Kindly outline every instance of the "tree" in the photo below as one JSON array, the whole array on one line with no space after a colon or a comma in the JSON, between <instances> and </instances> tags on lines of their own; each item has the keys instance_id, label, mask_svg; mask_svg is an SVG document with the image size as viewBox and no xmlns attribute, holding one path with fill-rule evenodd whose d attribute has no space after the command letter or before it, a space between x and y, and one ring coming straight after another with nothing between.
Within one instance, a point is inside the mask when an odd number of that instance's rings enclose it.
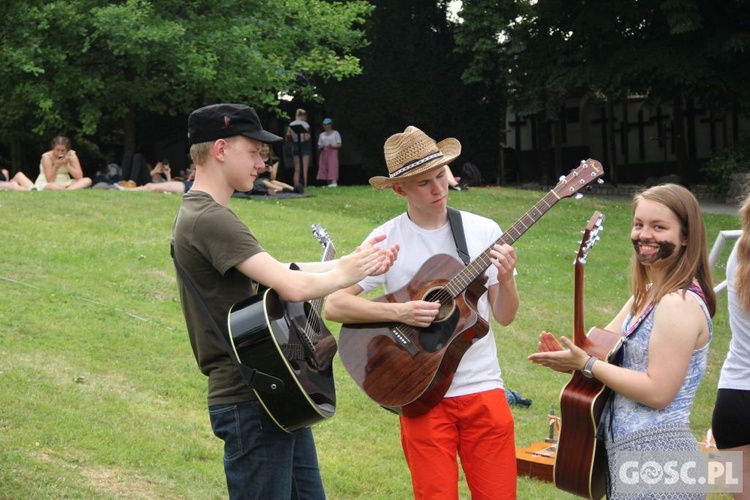
<instances>
[{"instance_id":1,"label":"tree","mask_svg":"<svg viewBox=\"0 0 750 500\"><path fill-rule=\"evenodd\" d=\"M593 98L605 101L608 110L631 94L647 95L651 103L669 103L676 112L672 127L679 172L688 177L697 178L696 165L691 161L689 132L682 117L695 101L707 106L714 115L730 110L747 112L750 105L750 92L745 83L750 75L748 20L750 8L747 1L737 0L717 3L706 0L547 0L530 5L528 13L511 29L511 38L516 41L517 56L513 76L511 100L515 109L527 113L555 110L560 99L572 94L584 92ZM617 169L614 160L614 132L610 127L610 172L616 176ZM553 112L547 115L555 120Z\"/></svg>"},{"instance_id":2,"label":"tree","mask_svg":"<svg viewBox=\"0 0 750 500\"><path fill-rule=\"evenodd\" d=\"M185 116L194 107L220 101L247 102L267 110L278 109L278 91L303 95L313 94L312 79L341 79L360 73L359 60L351 54L365 42L360 27L372 9L365 1L329 2L322 0L196 0L189 2L173 0L127 0L114 2L102 0L6 0L0 8L0 56L4 62L0 69L3 105L0 109L0 135L12 150L15 170L22 158L21 145L37 143L61 132L73 136L78 142L102 139L132 150L137 147L137 122L144 117ZM184 128L178 132L184 138Z\"/></svg>"},{"instance_id":3,"label":"tree","mask_svg":"<svg viewBox=\"0 0 750 500\"><path fill-rule=\"evenodd\" d=\"M465 85L460 77L468 63L466 57L456 52L454 36L456 25L447 18L447 1L431 0L372 0L375 10L365 28L369 45L356 53L362 61L363 74L343 82L333 81L320 85L321 94L325 97L325 109L336 121L338 129L342 130L347 154L356 149L362 169L357 180L373 175L382 175L384 169L383 144L390 135L401 132L409 125L415 125L437 140L453 136L462 142L462 156L452 167L456 175L460 175L461 163L472 160L491 179L494 175L499 121L487 104L479 85Z\"/></svg>"},{"instance_id":4,"label":"tree","mask_svg":"<svg viewBox=\"0 0 750 500\"><path fill-rule=\"evenodd\" d=\"M508 176L505 171L504 145L505 141L505 124L508 98L510 91L511 72L514 66L514 55L511 49L510 31L508 29L527 7L527 3L516 0L464 0L460 12L463 22L459 24L456 30L456 46L458 52L466 55L468 63L462 74L462 80L465 84L479 86L483 102L487 102L487 107L498 122L497 126L498 134L497 142L498 150L496 161L498 167L497 178L499 183L504 183Z\"/></svg>"}]
</instances>

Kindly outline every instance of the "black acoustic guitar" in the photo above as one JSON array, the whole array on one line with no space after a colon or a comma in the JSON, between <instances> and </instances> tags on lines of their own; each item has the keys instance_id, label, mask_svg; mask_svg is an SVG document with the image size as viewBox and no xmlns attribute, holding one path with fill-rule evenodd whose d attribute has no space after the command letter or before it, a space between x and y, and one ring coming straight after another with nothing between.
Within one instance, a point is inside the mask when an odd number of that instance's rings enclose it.
<instances>
[{"instance_id":1,"label":"black acoustic guitar","mask_svg":"<svg viewBox=\"0 0 750 500\"><path fill-rule=\"evenodd\" d=\"M285 390L273 392L254 391L267 413L281 429L291 432L334 416L336 401L332 362L337 350L336 341L321 319L322 298L308 302L292 303L283 301L273 289L268 289L263 292L235 304L228 313L229 340L238 360L243 365L277 378L283 382ZM316 225L312 231L324 248L322 261L334 259L335 249L325 230Z\"/></svg>"},{"instance_id":2,"label":"black acoustic guitar","mask_svg":"<svg viewBox=\"0 0 750 500\"><path fill-rule=\"evenodd\" d=\"M486 335L490 326L477 312L477 301L486 290L484 283L484 272L491 264L489 254L492 246L465 267L451 255L441 254L429 258L406 287L376 299L374 301L403 303L412 300L438 301L441 305L437 318L429 327L419 328L397 323L355 323L343 325L339 337L339 345L342 362L353 379L368 396L385 408L409 416L424 414L442 400L449 387L462 356L474 341ZM512 244L560 200L574 195L603 175L603 168L597 160L585 160L502 235L497 244Z\"/></svg>"},{"instance_id":3,"label":"black acoustic guitar","mask_svg":"<svg viewBox=\"0 0 750 500\"><path fill-rule=\"evenodd\" d=\"M584 377L580 371L576 371L560 393L560 428L553 477L557 488L585 498L598 499L605 495L607 468L606 449L597 437L597 431L605 404L612 392L597 379ZM605 362L613 362L622 344L623 336L594 326L585 334L583 317L584 293L584 267L589 251L598 240L604 217L602 213L596 211L587 225L574 264L575 270L574 301L574 343L588 353Z\"/></svg>"}]
</instances>

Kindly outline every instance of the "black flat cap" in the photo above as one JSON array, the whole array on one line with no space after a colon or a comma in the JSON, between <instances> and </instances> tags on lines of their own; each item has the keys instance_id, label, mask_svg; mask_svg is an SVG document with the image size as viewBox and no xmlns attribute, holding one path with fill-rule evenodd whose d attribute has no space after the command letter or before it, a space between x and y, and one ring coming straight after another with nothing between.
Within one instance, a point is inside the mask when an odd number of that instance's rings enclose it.
<instances>
[{"instance_id":1,"label":"black flat cap","mask_svg":"<svg viewBox=\"0 0 750 500\"><path fill-rule=\"evenodd\" d=\"M188 137L191 144L196 144L206 142L212 142L219 139L241 135L265 143L272 143L281 142L283 138L264 130L254 109L242 104L214 104L197 109L190 114L188 121Z\"/></svg>"}]
</instances>

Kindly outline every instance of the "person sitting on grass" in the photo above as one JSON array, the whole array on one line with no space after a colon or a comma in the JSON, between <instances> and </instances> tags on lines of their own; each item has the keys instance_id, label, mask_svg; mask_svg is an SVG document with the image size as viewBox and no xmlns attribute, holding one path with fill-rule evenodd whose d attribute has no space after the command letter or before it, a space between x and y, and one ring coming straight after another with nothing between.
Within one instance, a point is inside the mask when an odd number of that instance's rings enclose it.
<instances>
[{"instance_id":1,"label":"person sitting on grass","mask_svg":"<svg viewBox=\"0 0 750 500\"><path fill-rule=\"evenodd\" d=\"M71 149L71 142L69 138L62 136L58 136L52 139L50 151L43 153L40 162L40 173L35 183L38 190L72 190L89 188L92 183L91 178L84 176L82 167L75 151Z\"/></svg>"},{"instance_id":2,"label":"person sitting on grass","mask_svg":"<svg viewBox=\"0 0 750 500\"><path fill-rule=\"evenodd\" d=\"M275 195L279 193L304 193L304 188L301 183L295 188L288 184L281 181L277 180L277 175L279 163L279 159L273 153L269 145L264 143L261 147L260 151L265 167L258 171L258 177L254 180L253 187L249 194L262 194Z\"/></svg>"},{"instance_id":3,"label":"person sitting on grass","mask_svg":"<svg viewBox=\"0 0 750 500\"><path fill-rule=\"evenodd\" d=\"M36 190L34 184L26 175L21 172L19 172L11 178L8 170L3 168L0 172L0 190L26 191L31 190Z\"/></svg>"}]
</instances>

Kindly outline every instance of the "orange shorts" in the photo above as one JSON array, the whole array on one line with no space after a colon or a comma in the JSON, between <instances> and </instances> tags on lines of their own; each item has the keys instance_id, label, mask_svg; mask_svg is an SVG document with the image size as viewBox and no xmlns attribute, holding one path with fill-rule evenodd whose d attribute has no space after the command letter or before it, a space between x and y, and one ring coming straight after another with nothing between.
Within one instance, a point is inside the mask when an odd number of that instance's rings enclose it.
<instances>
[{"instance_id":1,"label":"orange shorts","mask_svg":"<svg viewBox=\"0 0 750 500\"><path fill-rule=\"evenodd\" d=\"M468 484L473 500L492 499L516 499L516 463L513 418L503 390L498 389L479 393L444 399L426 414L411 418L400 416L402 445L407 463L410 469L415 499L458 500L458 456Z\"/></svg>"}]
</instances>

